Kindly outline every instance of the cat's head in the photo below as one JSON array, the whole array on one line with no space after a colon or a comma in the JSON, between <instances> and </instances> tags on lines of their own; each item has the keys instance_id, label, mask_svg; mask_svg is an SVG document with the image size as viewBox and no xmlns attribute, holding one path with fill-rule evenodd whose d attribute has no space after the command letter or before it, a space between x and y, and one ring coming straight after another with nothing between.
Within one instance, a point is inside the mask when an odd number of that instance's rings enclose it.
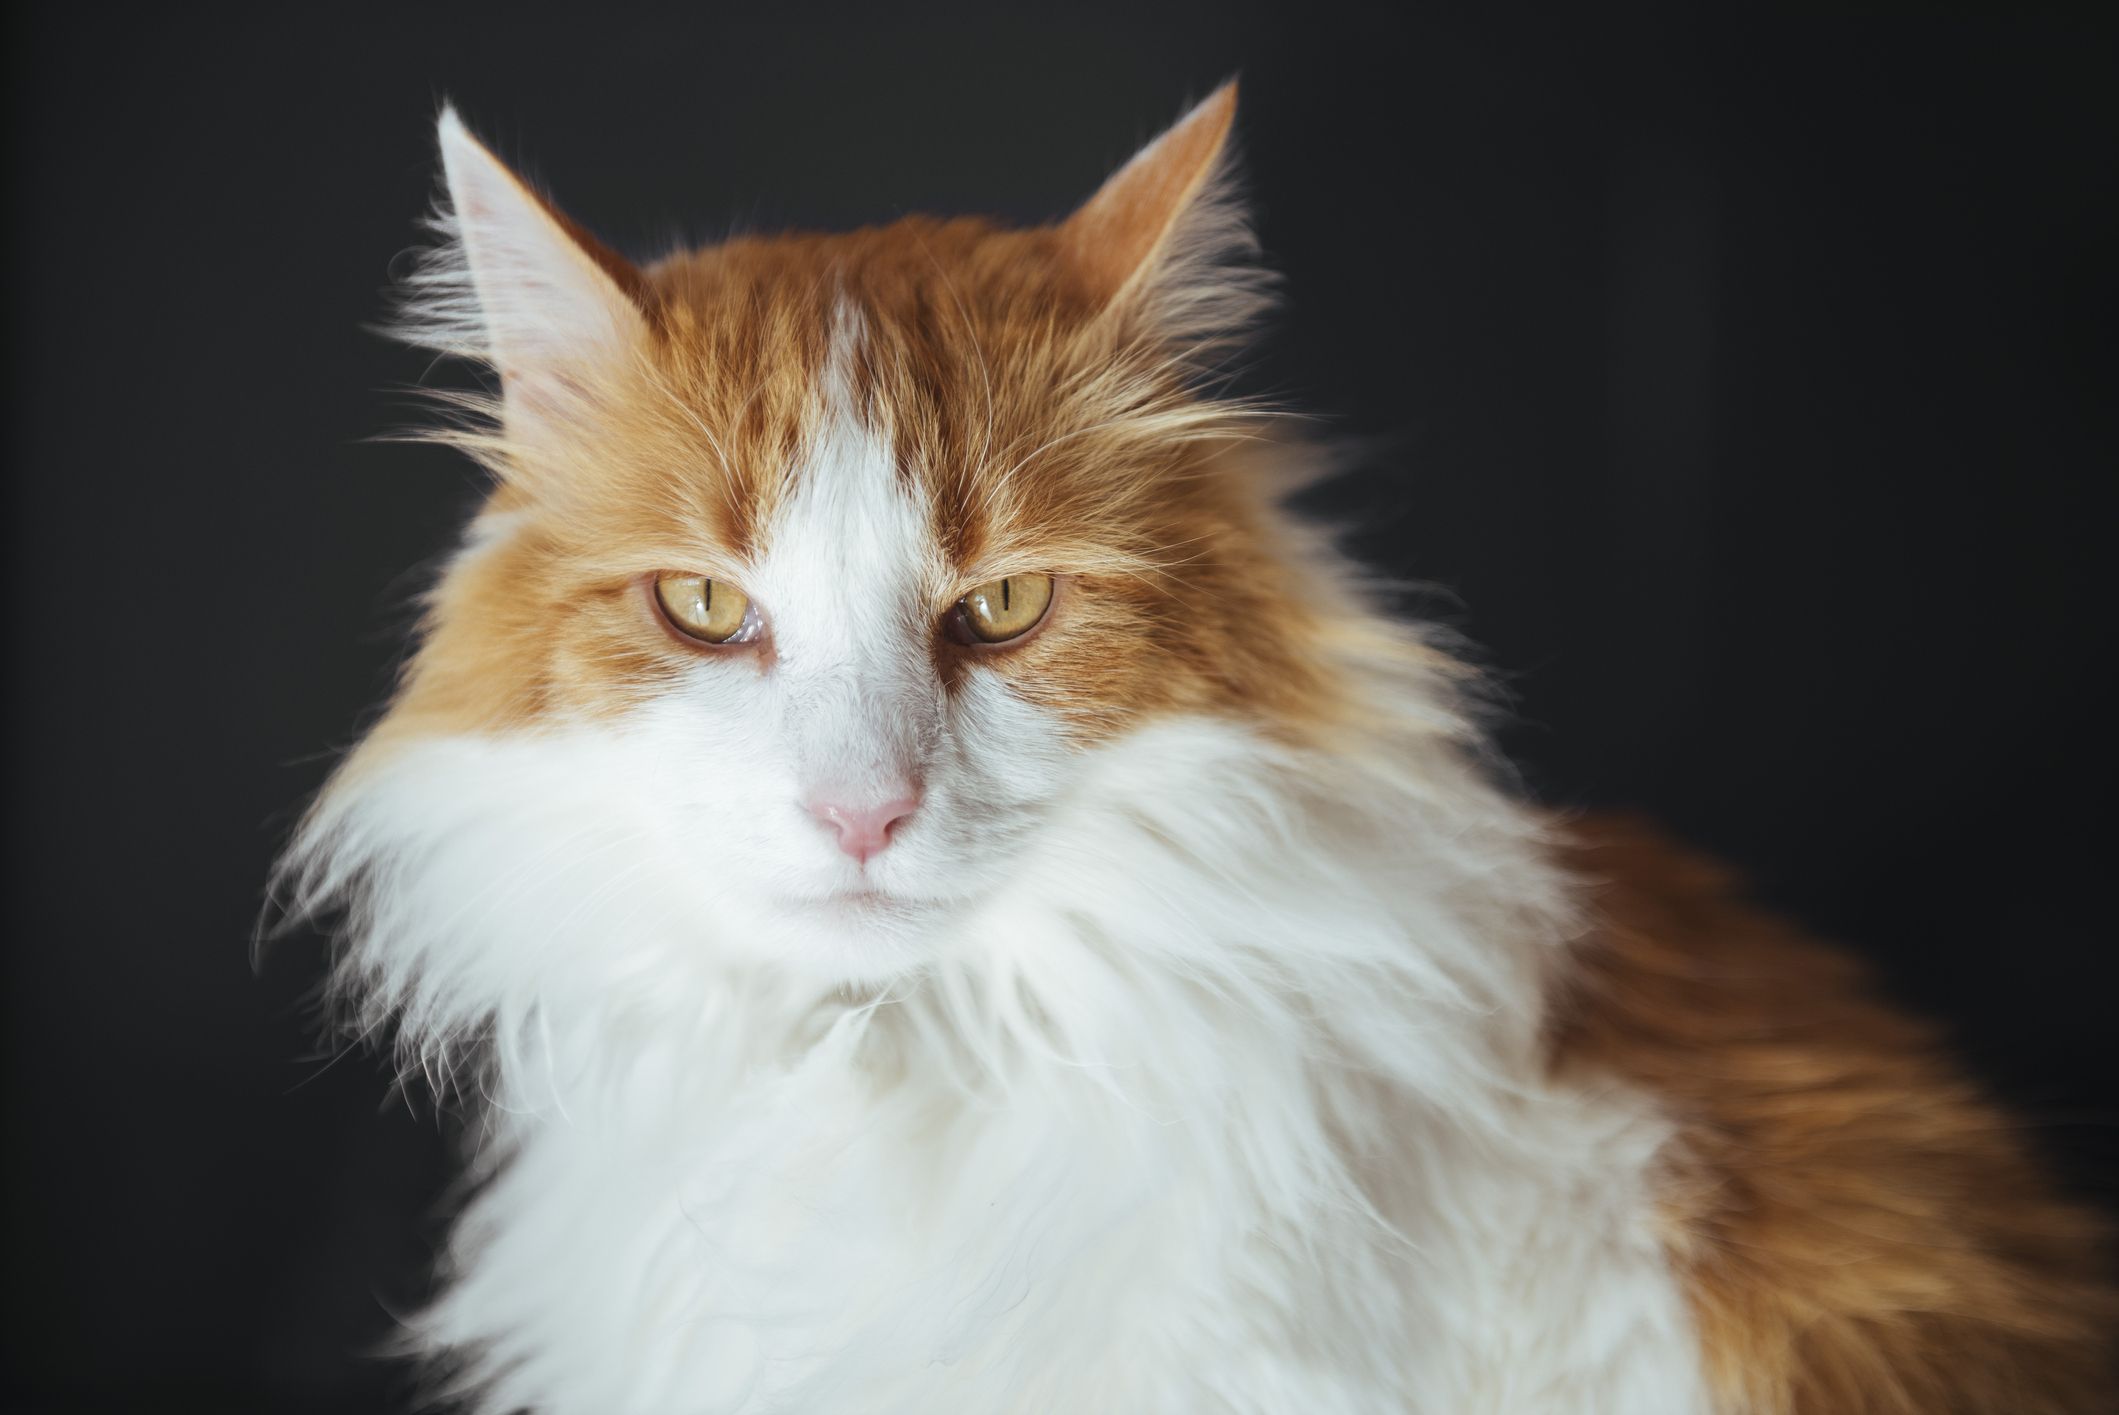
<instances>
[{"instance_id":1,"label":"cat's head","mask_svg":"<svg viewBox=\"0 0 2119 1415\"><path fill-rule=\"evenodd\" d=\"M557 772L627 828L612 847L650 873L677 872L720 947L851 979L901 970L1059 840L1055 824L1103 757L1156 726L1194 721L1293 742L1337 712L1325 649L1339 617L1273 506L1287 459L1256 450L1267 429L1208 385L1233 336L1264 302L1254 247L1228 181L1234 87L1224 87L1142 151L1067 220L1034 230L915 218L848 234L745 237L637 267L593 239L443 113L444 243L413 278L402 328L415 341L479 361L497 374L499 397L450 434L495 472L495 489L439 585L398 700L332 790L339 793L438 742L491 746L496 800L518 791L525 811ZM622 870L595 886L622 894Z\"/></svg>"}]
</instances>

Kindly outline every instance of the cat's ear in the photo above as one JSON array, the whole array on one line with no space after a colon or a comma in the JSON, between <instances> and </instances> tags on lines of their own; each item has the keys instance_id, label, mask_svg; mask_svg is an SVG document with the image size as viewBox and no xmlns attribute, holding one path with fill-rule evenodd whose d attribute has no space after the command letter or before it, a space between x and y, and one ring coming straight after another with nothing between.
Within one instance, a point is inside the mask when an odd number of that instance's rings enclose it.
<instances>
[{"instance_id":1,"label":"cat's ear","mask_svg":"<svg viewBox=\"0 0 2119 1415\"><path fill-rule=\"evenodd\" d=\"M643 283L637 270L542 197L473 136L452 108L443 108L437 132L447 200L435 223L444 241L409 278L397 331L413 343L488 362L499 371L510 408L561 401L593 380L598 369L629 355L647 333L639 299Z\"/></svg>"},{"instance_id":2,"label":"cat's ear","mask_svg":"<svg viewBox=\"0 0 2119 1415\"><path fill-rule=\"evenodd\" d=\"M1237 104L1237 82L1229 80L1127 162L1059 228L1064 251L1092 298L1108 307L1141 314L1159 334L1172 339L1198 339L1236 332L1266 305L1268 277L1256 264L1258 247L1236 187L1231 137Z\"/></svg>"}]
</instances>

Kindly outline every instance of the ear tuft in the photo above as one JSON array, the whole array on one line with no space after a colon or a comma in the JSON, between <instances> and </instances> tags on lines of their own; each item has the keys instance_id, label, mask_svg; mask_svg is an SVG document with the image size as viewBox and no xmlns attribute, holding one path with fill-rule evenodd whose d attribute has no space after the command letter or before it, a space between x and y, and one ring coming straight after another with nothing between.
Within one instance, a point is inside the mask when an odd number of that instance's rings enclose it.
<instances>
[{"instance_id":1,"label":"ear tuft","mask_svg":"<svg viewBox=\"0 0 2119 1415\"><path fill-rule=\"evenodd\" d=\"M1271 275L1258 266L1258 246L1238 184L1231 137L1236 112L1237 84L1232 78L1129 160L1061 228L1064 247L1095 298L1114 308L1136 313L1159 335L1174 342L1212 342L1239 333L1270 304Z\"/></svg>"},{"instance_id":2,"label":"ear tuft","mask_svg":"<svg viewBox=\"0 0 2119 1415\"><path fill-rule=\"evenodd\" d=\"M436 125L444 188L426 225L439 237L406 278L393 334L416 345L495 364L505 381L534 381L624 350L643 332L639 273L536 192L474 137L452 106L444 106Z\"/></svg>"}]
</instances>

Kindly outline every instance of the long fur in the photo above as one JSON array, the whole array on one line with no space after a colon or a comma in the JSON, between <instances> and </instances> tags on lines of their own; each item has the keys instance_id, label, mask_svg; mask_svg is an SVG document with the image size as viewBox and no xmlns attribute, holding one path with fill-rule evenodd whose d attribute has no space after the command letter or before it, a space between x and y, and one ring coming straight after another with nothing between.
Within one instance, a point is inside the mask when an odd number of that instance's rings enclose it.
<instances>
[{"instance_id":1,"label":"long fur","mask_svg":"<svg viewBox=\"0 0 2119 1415\"><path fill-rule=\"evenodd\" d=\"M335 777L288 850L275 888L290 917L330 921L341 940L333 989L353 1033L394 1039L402 1071L461 1108L474 1187L453 1233L440 1298L405 1331L444 1394L479 1412L1312 1412L1316 1415L1824 1415L1857 1332L1920 1298L1916 1248L1894 1248L1894 1288L1850 1284L1804 1308L1801 1264L1742 1263L1734 1247L1815 1241L1715 1202L1743 1167L1781 1164L1790 1133L1717 1101L1772 1088L1715 1035L1672 1043L1676 1008L1759 1016L1742 966L1673 993L1659 984L1751 927L1730 903L1677 910L1604 888L1559 827L1497 786L1467 672L1373 607L1358 572L1278 505L1310 459L1279 427L1201 381L1266 288L1228 178L1226 90L1130 164L1068 224L1032 233L916 219L881 231L736 243L631 271L444 121L445 246L411 277L406 336L498 368L505 393L443 434L494 469L497 488L435 592L419 649L392 709ZM1989 1363L2038 1363L2049 1412L2093 1388L2096 1338L2043 1310L2004 1322L2002 1293L2048 1285L2084 1314L2106 1312L2106 1288L2025 1248L1958 1269L1953 1299ZM662 569L727 577L773 614L771 646L739 655L689 651L657 627L639 585ZM870 865L849 866L790 803L805 781L924 780L926 798L905 837ZM1051 627L1007 655L953 650L932 625L969 584L1029 571L1061 577ZM1835 1158L1812 1201L1970 1160L1934 1139L1896 1154L1887 1181ZM1906 1338L1872 1372L1880 1390L1947 1391L1950 1354ZM2048 1234L2097 1235L2015 1159L2002 1165ZM1957 1083L1920 1067L1893 1076L1939 1096ZM882 902L823 914L854 883ZM1855 1009L1889 1051L1895 1024Z\"/></svg>"}]
</instances>

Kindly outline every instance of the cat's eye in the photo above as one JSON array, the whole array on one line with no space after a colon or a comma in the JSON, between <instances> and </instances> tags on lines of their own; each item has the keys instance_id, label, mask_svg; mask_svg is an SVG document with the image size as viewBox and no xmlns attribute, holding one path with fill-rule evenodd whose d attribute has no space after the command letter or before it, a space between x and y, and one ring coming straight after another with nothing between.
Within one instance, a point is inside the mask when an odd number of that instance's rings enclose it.
<instances>
[{"instance_id":1,"label":"cat's eye","mask_svg":"<svg viewBox=\"0 0 2119 1415\"><path fill-rule=\"evenodd\" d=\"M1050 575L1014 575L980 584L958 602L951 618L973 642L996 646L1022 637L1039 625L1049 611L1054 595L1054 581Z\"/></svg>"},{"instance_id":2,"label":"cat's eye","mask_svg":"<svg viewBox=\"0 0 2119 1415\"><path fill-rule=\"evenodd\" d=\"M707 644L720 645L746 642L755 637L761 624L753 606L741 591L729 583L700 575L659 575L652 590L665 621L684 636Z\"/></svg>"}]
</instances>

